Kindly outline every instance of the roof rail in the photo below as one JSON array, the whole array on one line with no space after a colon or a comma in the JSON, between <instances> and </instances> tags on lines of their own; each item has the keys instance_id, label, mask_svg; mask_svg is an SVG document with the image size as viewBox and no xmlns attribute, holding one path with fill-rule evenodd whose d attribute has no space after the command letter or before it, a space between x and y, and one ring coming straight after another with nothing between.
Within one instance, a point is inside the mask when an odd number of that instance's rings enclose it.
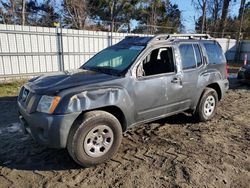
<instances>
[{"instance_id":1,"label":"roof rail","mask_svg":"<svg viewBox=\"0 0 250 188\"><path fill-rule=\"evenodd\" d=\"M173 40L178 38L181 39L187 39L185 38L192 39L212 39L212 37L208 34L158 34L160 35L156 35L150 42L162 40L166 40L168 41Z\"/></svg>"}]
</instances>

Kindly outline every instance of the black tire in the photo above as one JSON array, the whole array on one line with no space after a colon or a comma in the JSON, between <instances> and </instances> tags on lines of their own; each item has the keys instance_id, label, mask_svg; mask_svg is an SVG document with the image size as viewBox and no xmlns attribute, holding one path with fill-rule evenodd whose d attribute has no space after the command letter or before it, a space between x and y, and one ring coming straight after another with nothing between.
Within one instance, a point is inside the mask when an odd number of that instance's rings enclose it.
<instances>
[{"instance_id":1,"label":"black tire","mask_svg":"<svg viewBox=\"0 0 250 188\"><path fill-rule=\"evenodd\" d=\"M120 122L111 114L104 111L92 111L84 114L83 118L79 118L74 124L70 131L67 143L67 148L70 155L77 163L84 167L94 166L101 163L105 162L111 158L117 151L121 143L122 139L122 128ZM92 154L91 151L92 148L88 150L84 147L90 147L89 146L84 144L88 142L87 138L89 134L99 134L99 130L97 129L101 126L105 126L107 129L101 131L109 131L111 132L106 134L111 134L113 131L113 137L109 140L113 140L106 152L106 153L101 156L95 156L97 157L89 156ZM98 145L97 141L95 143L97 145L93 146L94 142L96 137L92 138L88 138L93 140L90 142L91 146L97 151L95 152L101 154L101 148L96 149ZM104 143L107 138L101 138L104 140L99 142L106 147ZM98 130L98 133L93 133L96 131L95 128ZM96 153L94 152L93 155ZM105 132L102 133L105 134Z\"/></svg>"},{"instance_id":2,"label":"black tire","mask_svg":"<svg viewBox=\"0 0 250 188\"><path fill-rule=\"evenodd\" d=\"M212 119L214 116L216 112L217 102L218 104L218 95L216 91L214 89L210 88L206 88L203 93L200 100L198 105L196 109L195 116L199 121L204 122ZM213 110L207 110L210 108L206 108L207 102L208 101L213 98L214 100L214 106L212 107L211 103L210 105L212 109L213 108Z\"/></svg>"}]
</instances>

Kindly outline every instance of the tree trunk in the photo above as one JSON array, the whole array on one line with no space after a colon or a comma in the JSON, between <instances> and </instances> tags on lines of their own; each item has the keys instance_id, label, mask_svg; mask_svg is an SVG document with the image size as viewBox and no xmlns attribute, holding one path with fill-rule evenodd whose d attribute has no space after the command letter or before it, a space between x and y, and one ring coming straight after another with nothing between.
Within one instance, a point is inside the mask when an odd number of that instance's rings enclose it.
<instances>
[{"instance_id":1,"label":"tree trunk","mask_svg":"<svg viewBox=\"0 0 250 188\"><path fill-rule=\"evenodd\" d=\"M222 30L221 37L224 37L224 35L226 23L227 16L230 2L232 0L224 0L223 4L222 13L220 27Z\"/></svg>"},{"instance_id":2,"label":"tree trunk","mask_svg":"<svg viewBox=\"0 0 250 188\"><path fill-rule=\"evenodd\" d=\"M131 33L131 29L130 22L129 20L127 23L128 28L126 29L128 29L128 33Z\"/></svg>"},{"instance_id":3,"label":"tree trunk","mask_svg":"<svg viewBox=\"0 0 250 188\"><path fill-rule=\"evenodd\" d=\"M202 27L201 31L202 29L201 33L204 33L206 18L206 13L207 5L206 0L203 0L202 11L202 25L201 29Z\"/></svg>"},{"instance_id":4,"label":"tree trunk","mask_svg":"<svg viewBox=\"0 0 250 188\"><path fill-rule=\"evenodd\" d=\"M247 0L241 0L241 3L239 11L238 19L241 20L243 13L244 8L246 1Z\"/></svg>"},{"instance_id":5,"label":"tree trunk","mask_svg":"<svg viewBox=\"0 0 250 188\"><path fill-rule=\"evenodd\" d=\"M25 17L26 10L25 12L26 8L26 0L22 0L22 25L25 25L25 21L26 15Z\"/></svg>"},{"instance_id":6,"label":"tree trunk","mask_svg":"<svg viewBox=\"0 0 250 188\"><path fill-rule=\"evenodd\" d=\"M214 3L212 13L212 18L213 22L212 31L215 32L217 31L218 24L217 26L219 15L220 1L221 0L214 0ZM215 36L215 33L214 34Z\"/></svg>"},{"instance_id":7,"label":"tree trunk","mask_svg":"<svg viewBox=\"0 0 250 188\"><path fill-rule=\"evenodd\" d=\"M110 13L111 17L111 31L113 34L114 30L114 21L115 23L114 18L114 11L115 3L117 3L113 0L112 2L111 9L111 15Z\"/></svg>"}]
</instances>

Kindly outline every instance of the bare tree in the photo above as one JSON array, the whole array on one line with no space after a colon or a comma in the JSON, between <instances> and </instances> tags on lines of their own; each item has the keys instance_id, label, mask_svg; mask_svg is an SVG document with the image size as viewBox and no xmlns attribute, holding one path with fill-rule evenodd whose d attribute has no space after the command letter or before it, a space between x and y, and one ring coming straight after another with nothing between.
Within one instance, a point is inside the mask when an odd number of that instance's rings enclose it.
<instances>
[{"instance_id":1,"label":"bare tree","mask_svg":"<svg viewBox=\"0 0 250 188\"><path fill-rule=\"evenodd\" d=\"M222 30L221 37L225 36L224 35L224 32L225 30L227 17L229 8L229 5L231 0L224 0L223 3L222 13L221 17L220 28L222 29L221 32Z\"/></svg>"},{"instance_id":2,"label":"bare tree","mask_svg":"<svg viewBox=\"0 0 250 188\"><path fill-rule=\"evenodd\" d=\"M210 6L212 6L212 19L214 20L218 20L219 18L219 14L222 8L223 2L223 0L211 0L210 2Z\"/></svg>"},{"instance_id":3,"label":"bare tree","mask_svg":"<svg viewBox=\"0 0 250 188\"><path fill-rule=\"evenodd\" d=\"M204 33L206 20L207 4L207 0L192 0L192 3L197 10L201 10L202 12L202 16L201 29L201 33Z\"/></svg>"},{"instance_id":4,"label":"bare tree","mask_svg":"<svg viewBox=\"0 0 250 188\"><path fill-rule=\"evenodd\" d=\"M25 23L25 13L26 15L25 8L25 0L10 0L6 1L0 1L0 7L2 11L1 17L2 22L6 24L20 24L24 25Z\"/></svg>"},{"instance_id":5,"label":"bare tree","mask_svg":"<svg viewBox=\"0 0 250 188\"><path fill-rule=\"evenodd\" d=\"M83 29L85 25L86 20L89 14L88 0L65 0L63 1L64 15L64 22L69 25L70 24L71 24L73 28L79 29Z\"/></svg>"},{"instance_id":6,"label":"bare tree","mask_svg":"<svg viewBox=\"0 0 250 188\"><path fill-rule=\"evenodd\" d=\"M208 14L209 18L208 17L209 21L208 26L207 26L209 31L214 32L218 31L219 25L220 22L219 22L221 10L222 10L223 0L208 0L207 5L208 3L207 7L209 15Z\"/></svg>"},{"instance_id":7,"label":"bare tree","mask_svg":"<svg viewBox=\"0 0 250 188\"><path fill-rule=\"evenodd\" d=\"M245 3L246 5L246 0L241 0L241 3L238 16L239 21L242 17L244 11Z\"/></svg>"}]
</instances>

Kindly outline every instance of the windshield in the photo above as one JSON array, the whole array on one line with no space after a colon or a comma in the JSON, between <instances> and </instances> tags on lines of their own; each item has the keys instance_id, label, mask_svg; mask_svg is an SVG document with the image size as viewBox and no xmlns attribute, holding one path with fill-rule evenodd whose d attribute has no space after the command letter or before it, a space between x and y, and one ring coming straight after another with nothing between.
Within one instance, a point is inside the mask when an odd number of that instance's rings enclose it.
<instances>
[{"instance_id":1,"label":"windshield","mask_svg":"<svg viewBox=\"0 0 250 188\"><path fill-rule=\"evenodd\" d=\"M105 49L86 62L81 68L87 69L88 70L92 70L109 74L114 74L119 75L123 73L130 67L135 59L140 53L144 48L144 46L137 46L123 47L119 47L115 46L117 47L112 47Z\"/></svg>"}]
</instances>

